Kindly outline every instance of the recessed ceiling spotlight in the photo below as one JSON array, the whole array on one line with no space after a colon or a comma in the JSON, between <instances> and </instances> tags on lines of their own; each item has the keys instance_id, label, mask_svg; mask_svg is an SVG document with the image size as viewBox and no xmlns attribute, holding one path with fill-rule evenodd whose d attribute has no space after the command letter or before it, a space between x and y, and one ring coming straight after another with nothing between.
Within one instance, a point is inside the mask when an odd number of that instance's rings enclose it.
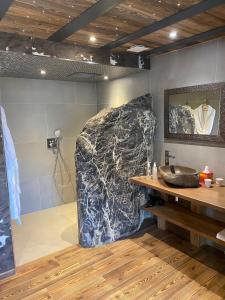
<instances>
[{"instance_id":1,"label":"recessed ceiling spotlight","mask_svg":"<svg viewBox=\"0 0 225 300\"><path fill-rule=\"evenodd\" d=\"M41 75L46 75L46 71L43 69L41 69L40 72Z\"/></svg>"},{"instance_id":2,"label":"recessed ceiling spotlight","mask_svg":"<svg viewBox=\"0 0 225 300\"><path fill-rule=\"evenodd\" d=\"M108 80L108 76L106 74L104 77L104 80Z\"/></svg>"},{"instance_id":3,"label":"recessed ceiling spotlight","mask_svg":"<svg viewBox=\"0 0 225 300\"><path fill-rule=\"evenodd\" d=\"M89 39L91 42L95 42L96 41L96 37L92 35L92 37L91 35Z\"/></svg>"},{"instance_id":4,"label":"recessed ceiling spotlight","mask_svg":"<svg viewBox=\"0 0 225 300\"><path fill-rule=\"evenodd\" d=\"M173 30L175 31L171 31L169 34L169 36L171 39L175 39L177 36L177 31Z\"/></svg>"},{"instance_id":5,"label":"recessed ceiling spotlight","mask_svg":"<svg viewBox=\"0 0 225 300\"><path fill-rule=\"evenodd\" d=\"M179 3L178 1L177 6L180 7L181 5L180 1Z\"/></svg>"}]
</instances>

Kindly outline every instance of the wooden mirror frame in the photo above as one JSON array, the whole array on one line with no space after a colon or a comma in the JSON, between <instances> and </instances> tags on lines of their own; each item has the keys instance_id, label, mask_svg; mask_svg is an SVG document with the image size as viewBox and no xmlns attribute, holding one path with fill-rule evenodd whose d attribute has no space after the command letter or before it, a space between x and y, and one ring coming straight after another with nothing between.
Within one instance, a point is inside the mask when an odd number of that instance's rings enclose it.
<instances>
[{"instance_id":1,"label":"wooden mirror frame","mask_svg":"<svg viewBox=\"0 0 225 300\"><path fill-rule=\"evenodd\" d=\"M216 83L201 85L186 87L171 89L164 91L164 136L165 142L179 143L188 144L194 144L211 146L220 147L225 147L225 82L221 83ZM210 135L188 134L177 134L169 132L169 99L171 95L180 94L203 91L211 91L215 89L221 89L220 110L219 131L218 135Z\"/></svg>"}]
</instances>

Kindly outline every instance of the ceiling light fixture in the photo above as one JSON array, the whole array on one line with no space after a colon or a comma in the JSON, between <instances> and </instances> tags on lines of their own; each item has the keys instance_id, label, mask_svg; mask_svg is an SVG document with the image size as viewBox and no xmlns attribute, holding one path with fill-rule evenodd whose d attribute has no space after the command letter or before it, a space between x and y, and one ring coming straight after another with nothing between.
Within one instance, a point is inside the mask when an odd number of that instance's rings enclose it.
<instances>
[{"instance_id":1,"label":"ceiling light fixture","mask_svg":"<svg viewBox=\"0 0 225 300\"><path fill-rule=\"evenodd\" d=\"M92 42L95 42L96 41L96 37L94 36L90 36L89 40Z\"/></svg>"},{"instance_id":2,"label":"ceiling light fixture","mask_svg":"<svg viewBox=\"0 0 225 300\"><path fill-rule=\"evenodd\" d=\"M171 31L169 34L169 36L171 39L175 39L177 36L177 31L173 30L175 31Z\"/></svg>"},{"instance_id":3,"label":"ceiling light fixture","mask_svg":"<svg viewBox=\"0 0 225 300\"><path fill-rule=\"evenodd\" d=\"M151 49L143 45L134 45L127 49L128 52L140 53L139 52L150 50L148 49Z\"/></svg>"},{"instance_id":4,"label":"ceiling light fixture","mask_svg":"<svg viewBox=\"0 0 225 300\"><path fill-rule=\"evenodd\" d=\"M40 74L42 75L46 75L46 71L43 69L41 69Z\"/></svg>"},{"instance_id":5,"label":"ceiling light fixture","mask_svg":"<svg viewBox=\"0 0 225 300\"><path fill-rule=\"evenodd\" d=\"M108 76L106 74L104 77L104 80L108 80Z\"/></svg>"}]
</instances>

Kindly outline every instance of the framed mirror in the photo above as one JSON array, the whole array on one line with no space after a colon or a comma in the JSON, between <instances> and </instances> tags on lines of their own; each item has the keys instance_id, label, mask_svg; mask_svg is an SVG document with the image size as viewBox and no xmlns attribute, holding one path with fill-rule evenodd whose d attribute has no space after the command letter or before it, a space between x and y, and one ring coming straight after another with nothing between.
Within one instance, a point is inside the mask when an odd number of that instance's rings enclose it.
<instances>
[{"instance_id":1,"label":"framed mirror","mask_svg":"<svg viewBox=\"0 0 225 300\"><path fill-rule=\"evenodd\" d=\"M164 136L167 142L176 140L176 142L192 144L200 144L212 146L218 146L225 147L225 83L215 83L204 85L194 86L165 90L164 95L164 114Z\"/></svg>"}]
</instances>

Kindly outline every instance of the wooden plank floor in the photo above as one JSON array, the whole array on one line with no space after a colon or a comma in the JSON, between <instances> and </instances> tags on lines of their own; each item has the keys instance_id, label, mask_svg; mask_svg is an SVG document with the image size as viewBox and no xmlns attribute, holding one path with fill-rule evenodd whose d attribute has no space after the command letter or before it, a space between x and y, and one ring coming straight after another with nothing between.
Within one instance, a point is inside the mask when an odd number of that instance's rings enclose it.
<instances>
[{"instance_id":1,"label":"wooden plank floor","mask_svg":"<svg viewBox=\"0 0 225 300\"><path fill-rule=\"evenodd\" d=\"M95 300L100 299L175 299L179 300L192 299L202 299L206 300L225 299L225 255L217 250L210 247L198 249L171 233L158 230L154 225L132 238L94 249L84 249L79 246L75 246L19 267L16 276L0 281L0 299L27 300L36 299L40 300L49 299L62 299L66 300L75 299Z\"/></svg>"}]
</instances>

